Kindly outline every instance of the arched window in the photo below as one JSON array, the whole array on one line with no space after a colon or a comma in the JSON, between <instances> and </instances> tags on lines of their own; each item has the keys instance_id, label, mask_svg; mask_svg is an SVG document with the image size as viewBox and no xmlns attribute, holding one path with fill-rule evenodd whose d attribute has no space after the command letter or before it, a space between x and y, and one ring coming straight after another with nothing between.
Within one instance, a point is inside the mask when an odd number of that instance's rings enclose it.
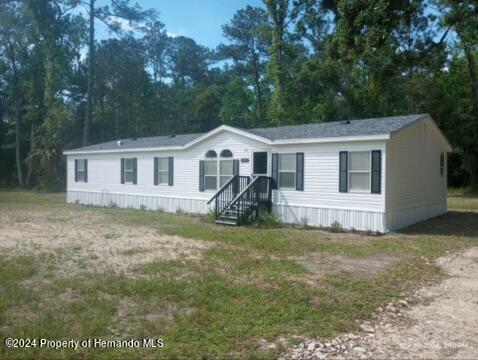
<instances>
[{"instance_id":1,"label":"arched window","mask_svg":"<svg viewBox=\"0 0 478 360\"><path fill-rule=\"evenodd\" d=\"M206 152L205 159L204 178L205 190L216 190L225 184L233 175L233 154L229 149L225 149L220 152L220 158L222 159L217 159L217 154L214 150L210 150Z\"/></svg>"},{"instance_id":2,"label":"arched window","mask_svg":"<svg viewBox=\"0 0 478 360\"><path fill-rule=\"evenodd\" d=\"M205 156L207 158L215 158L217 157L217 153L213 150L209 150L209 152L208 150Z\"/></svg>"},{"instance_id":3,"label":"arched window","mask_svg":"<svg viewBox=\"0 0 478 360\"><path fill-rule=\"evenodd\" d=\"M220 156L220 157L225 158L233 157L233 156L232 152L228 149L225 149L221 151Z\"/></svg>"}]
</instances>

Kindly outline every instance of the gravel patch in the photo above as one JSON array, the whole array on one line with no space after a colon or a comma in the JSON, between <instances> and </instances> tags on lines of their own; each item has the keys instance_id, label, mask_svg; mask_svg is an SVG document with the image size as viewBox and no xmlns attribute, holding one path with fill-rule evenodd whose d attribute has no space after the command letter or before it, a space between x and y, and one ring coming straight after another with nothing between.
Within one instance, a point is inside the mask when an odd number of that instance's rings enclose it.
<instances>
[{"instance_id":1,"label":"gravel patch","mask_svg":"<svg viewBox=\"0 0 478 360\"><path fill-rule=\"evenodd\" d=\"M360 332L343 334L333 339L309 339L281 354L280 359L324 359L328 358L341 359L450 359L478 359L478 248L472 248L464 252L439 258L436 262L447 275L446 279L432 286L419 289L416 293L409 297L379 308L372 320L362 323Z\"/></svg>"}]
</instances>

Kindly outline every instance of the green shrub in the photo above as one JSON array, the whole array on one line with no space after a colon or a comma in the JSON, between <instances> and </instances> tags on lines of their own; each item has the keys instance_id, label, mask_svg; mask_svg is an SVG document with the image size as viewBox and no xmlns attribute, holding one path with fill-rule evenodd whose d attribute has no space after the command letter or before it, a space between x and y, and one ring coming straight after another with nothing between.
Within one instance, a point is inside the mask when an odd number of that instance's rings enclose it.
<instances>
[{"instance_id":1,"label":"green shrub","mask_svg":"<svg viewBox=\"0 0 478 360\"><path fill-rule=\"evenodd\" d=\"M282 223L280 219L279 216L271 212L266 212L261 215L259 219L258 223L269 227L279 227L283 224Z\"/></svg>"},{"instance_id":2,"label":"green shrub","mask_svg":"<svg viewBox=\"0 0 478 360\"><path fill-rule=\"evenodd\" d=\"M333 232L342 232L344 231L343 227L341 223L337 221L335 221L331 224L330 229Z\"/></svg>"}]
</instances>

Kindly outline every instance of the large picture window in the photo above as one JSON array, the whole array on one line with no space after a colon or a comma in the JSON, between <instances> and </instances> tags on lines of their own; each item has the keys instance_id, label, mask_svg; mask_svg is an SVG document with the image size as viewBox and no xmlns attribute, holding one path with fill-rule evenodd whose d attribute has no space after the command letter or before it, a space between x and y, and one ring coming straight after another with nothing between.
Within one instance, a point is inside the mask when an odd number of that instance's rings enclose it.
<instances>
[{"instance_id":1,"label":"large picture window","mask_svg":"<svg viewBox=\"0 0 478 360\"><path fill-rule=\"evenodd\" d=\"M291 189L295 189L296 185L295 183L296 179L296 153L292 154L279 154L279 164L278 168L279 176L279 188Z\"/></svg>"},{"instance_id":2,"label":"large picture window","mask_svg":"<svg viewBox=\"0 0 478 360\"><path fill-rule=\"evenodd\" d=\"M134 167L133 163L134 159L132 158L125 158L124 161L124 182L128 184L133 184L134 180Z\"/></svg>"},{"instance_id":3,"label":"large picture window","mask_svg":"<svg viewBox=\"0 0 478 360\"><path fill-rule=\"evenodd\" d=\"M220 152L220 158L217 158L217 153L213 150L208 150L205 156L206 158L204 162L204 190L216 190L221 187L233 176L234 172L234 160L232 159L233 155L231 151L227 149Z\"/></svg>"},{"instance_id":4,"label":"large picture window","mask_svg":"<svg viewBox=\"0 0 478 360\"><path fill-rule=\"evenodd\" d=\"M348 177L349 191L366 192L370 192L371 186L371 161L370 152L366 151L361 152L349 152L348 169Z\"/></svg>"}]
</instances>

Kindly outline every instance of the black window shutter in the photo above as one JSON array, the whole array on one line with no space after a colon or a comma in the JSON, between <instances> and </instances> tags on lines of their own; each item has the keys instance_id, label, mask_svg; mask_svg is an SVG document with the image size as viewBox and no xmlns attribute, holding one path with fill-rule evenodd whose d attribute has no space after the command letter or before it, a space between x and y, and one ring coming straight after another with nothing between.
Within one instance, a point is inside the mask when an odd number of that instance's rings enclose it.
<instances>
[{"instance_id":1,"label":"black window shutter","mask_svg":"<svg viewBox=\"0 0 478 360\"><path fill-rule=\"evenodd\" d=\"M84 182L88 182L88 161L86 158L84 161Z\"/></svg>"},{"instance_id":2,"label":"black window shutter","mask_svg":"<svg viewBox=\"0 0 478 360\"><path fill-rule=\"evenodd\" d=\"M199 163L199 191L203 192L205 189L205 180L204 178L205 164L204 160L200 160Z\"/></svg>"},{"instance_id":3,"label":"black window shutter","mask_svg":"<svg viewBox=\"0 0 478 360\"><path fill-rule=\"evenodd\" d=\"M339 154L339 192L348 192L348 152L346 151L340 151Z\"/></svg>"},{"instance_id":4,"label":"black window shutter","mask_svg":"<svg viewBox=\"0 0 478 360\"><path fill-rule=\"evenodd\" d=\"M304 153L300 152L301 153L296 153L296 190L301 191L305 190L304 189Z\"/></svg>"},{"instance_id":5,"label":"black window shutter","mask_svg":"<svg viewBox=\"0 0 478 360\"><path fill-rule=\"evenodd\" d=\"M168 170L169 177L168 180L168 184L169 186L173 186L174 178L174 159L173 157L169 157L168 160L169 169Z\"/></svg>"},{"instance_id":6,"label":"black window shutter","mask_svg":"<svg viewBox=\"0 0 478 360\"><path fill-rule=\"evenodd\" d=\"M158 161L159 163L158 157L154 157L154 185L158 185L159 184L158 169Z\"/></svg>"},{"instance_id":7,"label":"black window shutter","mask_svg":"<svg viewBox=\"0 0 478 360\"><path fill-rule=\"evenodd\" d=\"M444 172L445 168L444 170L445 164L445 160L444 153L441 153L440 156L440 175L444 175L445 171Z\"/></svg>"},{"instance_id":8,"label":"black window shutter","mask_svg":"<svg viewBox=\"0 0 478 360\"><path fill-rule=\"evenodd\" d=\"M133 158L133 184L137 185L137 158Z\"/></svg>"},{"instance_id":9,"label":"black window shutter","mask_svg":"<svg viewBox=\"0 0 478 360\"><path fill-rule=\"evenodd\" d=\"M278 162L279 160L278 155L277 153L273 153L272 156L272 164L271 168L272 178L272 189L277 189L278 187Z\"/></svg>"},{"instance_id":10,"label":"black window shutter","mask_svg":"<svg viewBox=\"0 0 478 360\"><path fill-rule=\"evenodd\" d=\"M76 158L74 161L74 172L75 182L79 181L78 180L78 161Z\"/></svg>"},{"instance_id":11,"label":"black window shutter","mask_svg":"<svg viewBox=\"0 0 478 360\"><path fill-rule=\"evenodd\" d=\"M381 192L381 151L379 150L373 150L372 153L372 171L371 192L374 194L380 194Z\"/></svg>"},{"instance_id":12,"label":"black window shutter","mask_svg":"<svg viewBox=\"0 0 478 360\"><path fill-rule=\"evenodd\" d=\"M239 175L240 161L238 159L234 159L236 160L233 160L233 175Z\"/></svg>"},{"instance_id":13,"label":"black window shutter","mask_svg":"<svg viewBox=\"0 0 478 360\"><path fill-rule=\"evenodd\" d=\"M124 158L121 158L121 184L124 184L125 183L124 174Z\"/></svg>"}]
</instances>

